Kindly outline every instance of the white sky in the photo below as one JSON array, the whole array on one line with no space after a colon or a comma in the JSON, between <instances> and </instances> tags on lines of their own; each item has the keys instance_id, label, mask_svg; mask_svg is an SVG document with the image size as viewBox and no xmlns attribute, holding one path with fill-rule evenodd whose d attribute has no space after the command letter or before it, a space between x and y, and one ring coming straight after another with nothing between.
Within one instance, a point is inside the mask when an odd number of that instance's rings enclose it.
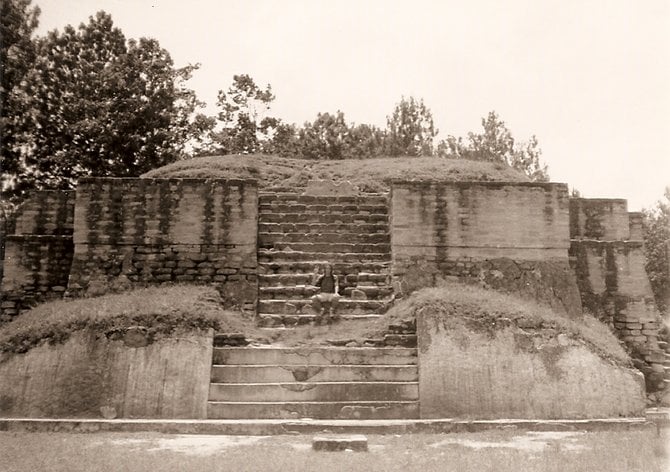
<instances>
[{"instance_id":1,"label":"white sky","mask_svg":"<svg viewBox=\"0 0 670 472\"><path fill-rule=\"evenodd\" d=\"M344 111L348 121L385 126L385 119L402 95L423 98L431 109L441 137L481 130L480 118L495 109L519 141L536 134L553 181L566 182L587 196L628 198L630 211L653 205L670 183L670 0L504 0L479 1L251 0L33 0L42 10L39 33L84 21L98 10L108 11L127 37L153 36L171 53L177 65L202 64L190 84L213 113L217 90L228 88L234 74L248 73L260 84L271 84L277 97L272 114L290 122L312 121L318 112Z\"/></svg>"}]
</instances>

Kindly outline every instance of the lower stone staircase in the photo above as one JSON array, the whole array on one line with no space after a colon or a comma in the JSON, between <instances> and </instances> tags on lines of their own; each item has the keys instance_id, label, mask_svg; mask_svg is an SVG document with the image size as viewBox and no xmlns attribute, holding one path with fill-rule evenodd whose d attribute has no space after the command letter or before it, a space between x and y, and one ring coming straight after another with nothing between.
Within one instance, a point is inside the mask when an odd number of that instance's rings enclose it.
<instances>
[{"instance_id":1,"label":"lower stone staircase","mask_svg":"<svg viewBox=\"0 0 670 472\"><path fill-rule=\"evenodd\" d=\"M416 348L366 348L312 347L291 348L277 347L214 347L208 407L208 418L213 419L398 419L419 418L417 353Z\"/></svg>"},{"instance_id":2,"label":"lower stone staircase","mask_svg":"<svg viewBox=\"0 0 670 472\"><path fill-rule=\"evenodd\" d=\"M258 235L259 287L258 320L260 325L266 327L288 327L309 323L315 320L315 314L311 309L310 297L318 290L311 285L315 269L321 269L324 264L332 264L339 281L341 298L337 312L343 320L367 319L376 317L386 311L393 299L390 272L391 260L387 194L373 194L354 196L311 196L288 192L266 192L259 195L259 231Z\"/></svg>"}]
</instances>

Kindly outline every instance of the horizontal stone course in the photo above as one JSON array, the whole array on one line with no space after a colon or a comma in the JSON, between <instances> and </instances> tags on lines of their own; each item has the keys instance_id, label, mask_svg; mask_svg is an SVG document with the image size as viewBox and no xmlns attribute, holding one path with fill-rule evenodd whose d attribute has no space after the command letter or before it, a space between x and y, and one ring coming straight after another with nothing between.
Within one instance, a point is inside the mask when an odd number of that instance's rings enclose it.
<instances>
[{"instance_id":1,"label":"horizontal stone course","mask_svg":"<svg viewBox=\"0 0 670 472\"><path fill-rule=\"evenodd\" d=\"M286 383L214 383L210 384L209 401L248 402L280 401L284 402L313 401L329 402L344 401L356 402L369 401L418 401L418 385L417 381L407 382L398 381L390 382L381 381L371 382L358 381L340 382L298 382L294 381Z\"/></svg>"},{"instance_id":2,"label":"horizontal stone course","mask_svg":"<svg viewBox=\"0 0 670 472\"><path fill-rule=\"evenodd\" d=\"M281 383L310 380L314 382L379 381L396 381L413 382L418 380L418 369L416 365L385 365L381 366L373 365L328 365L324 366L300 365L213 365L211 375L211 383L249 383L253 382L270 383Z\"/></svg>"},{"instance_id":3,"label":"horizontal stone course","mask_svg":"<svg viewBox=\"0 0 670 472\"><path fill-rule=\"evenodd\" d=\"M335 232L333 233L275 233L259 232L259 247L272 247L278 243L285 244L289 244L293 242L310 243L328 243L332 246L334 244L350 244L354 243L358 245L363 244L390 244L390 235L386 233L363 233L355 234Z\"/></svg>"},{"instance_id":4,"label":"horizontal stone course","mask_svg":"<svg viewBox=\"0 0 670 472\"><path fill-rule=\"evenodd\" d=\"M388 234L388 226L387 222L370 223L303 223L259 222L259 233L299 233L303 234L307 233L314 234L332 233L345 234Z\"/></svg>"},{"instance_id":5,"label":"horizontal stone course","mask_svg":"<svg viewBox=\"0 0 670 472\"><path fill-rule=\"evenodd\" d=\"M313 366L326 365L412 365L416 364L416 349L398 348L344 348L322 347L297 347L293 348L271 347L261 347L257 348L214 348L213 355L213 365L307 365Z\"/></svg>"},{"instance_id":6,"label":"horizontal stone course","mask_svg":"<svg viewBox=\"0 0 670 472\"><path fill-rule=\"evenodd\" d=\"M364 215L350 214L313 213L313 214L295 212L289 213L282 213L273 212L264 214L263 215L262 223L305 223L344 224L356 223L365 224L372 224L380 222L384 222L388 220L388 215L384 214L368 214Z\"/></svg>"},{"instance_id":7,"label":"horizontal stone course","mask_svg":"<svg viewBox=\"0 0 670 472\"><path fill-rule=\"evenodd\" d=\"M252 403L236 402L208 402L207 418L218 419L246 419L253 418L276 419L297 419L301 418L324 419L384 419L417 418L419 414L419 401L403 401L393 402L389 401L355 402L256 402Z\"/></svg>"}]
</instances>

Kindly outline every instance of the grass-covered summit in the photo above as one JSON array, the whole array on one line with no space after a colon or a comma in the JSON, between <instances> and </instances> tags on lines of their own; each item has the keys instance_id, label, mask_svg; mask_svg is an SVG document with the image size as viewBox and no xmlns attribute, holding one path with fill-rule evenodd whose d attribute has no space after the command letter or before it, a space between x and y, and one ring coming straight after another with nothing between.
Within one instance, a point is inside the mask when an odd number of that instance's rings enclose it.
<instances>
[{"instance_id":1,"label":"grass-covered summit","mask_svg":"<svg viewBox=\"0 0 670 472\"><path fill-rule=\"evenodd\" d=\"M524 182L529 180L527 176L503 163L430 157L381 158L356 160L352 159L323 161L287 158L268 155L228 155L193 158L179 161L145 173L142 178L207 178L256 179L261 187L304 187L308 181L315 179L325 179L337 181L349 181L363 191L376 192L388 190L389 184L394 179L445 181L491 181Z\"/></svg>"}]
</instances>

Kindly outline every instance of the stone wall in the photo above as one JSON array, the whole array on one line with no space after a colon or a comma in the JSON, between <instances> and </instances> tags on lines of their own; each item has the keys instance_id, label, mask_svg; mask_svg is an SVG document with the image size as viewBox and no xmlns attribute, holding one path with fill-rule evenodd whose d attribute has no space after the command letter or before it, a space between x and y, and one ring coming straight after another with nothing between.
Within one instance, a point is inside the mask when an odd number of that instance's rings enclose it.
<instances>
[{"instance_id":1,"label":"stone wall","mask_svg":"<svg viewBox=\"0 0 670 472\"><path fill-rule=\"evenodd\" d=\"M479 419L511 418L554 419L606 418L624 416L643 416L645 406L645 394L643 377L637 370L617 365L602 358L587 348L584 343L565 334L557 334L555 329L523 329L513 326L490 333L473 331L464 327L445 328L443 319L427 310L421 310L417 317L417 329L419 353L419 393L421 418L456 418Z\"/></svg>"},{"instance_id":2,"label":"stone wall","mask_svg":"<svg viewBox=\"0 0 670 472\"><path fill-rule=\"evenodd\" d=\"M656 308L650 283L645 270L645 258L642 237L642 215L638 213L628 213L626 200L619 200L573 198L570 202L570 261L576 275L584 308L612 327L632 352L635 364L645 375L648 391L652 392L663 388L663 354L658 345L658 333L661 326L661 317Z\"/></svg>"},{"instance_id":3,"label":"stone wall","mask_svg":"<svg viewBox=\"0 0 670 472\"><path fill-rule=\"evenodd\" d=\"M396 283L396 292L405 293L419 287L433 285L441 277L454 277L478 280L487 286L536 299L573 316L579 316L581 312L579 295L568 260L569 236L569 203L567 186L563 184L533 183L463 182L437 183L396 181L392 184L391 207L391 236L394 279Z\"/></svg>"},{"instance_id":4,"label":"stone wall","mask_svg":"<svg viewBox=\"0 0 670 472\"><path fill-rule=\"evenodd\" d=\"M157 340L147 345L130 330L122 340L110 340L106 336L82 331L76 332L62 344L44 344L23 354L0 354L0 417L61 417L182 418L205 419L212 357L212 332L188 332Z\"/></svg>"},{"instance_id":5,"label":"stone wall","mask_svg":"<svg viewBox=\"0 0 670 472\"><path fill-rule=\"evenodd\" d=\"M123 289L136 285L153 285L179 282L213 284L220 287L226 305L254 311L257 295L257 227L258 195L256 181L188 179L84 179L78 184L74 228L75 249L68 293L95 295L110 290Z\"/></svg>"},{"instance_id":6,"label":"stone wall","mask_svg":"<svg viewBox=\"0 0 670 472\"><path fill-rule=\"evenodd\" d=\"M15 213L5 225L7 229L2 241L4 252L2 278L0 293L0 322L9 321L22 310L46 300L62 297L67 285L73 251L72 235L73 231L74 191L38 191L19 207Z\"/></svg>"}]
</instances>

